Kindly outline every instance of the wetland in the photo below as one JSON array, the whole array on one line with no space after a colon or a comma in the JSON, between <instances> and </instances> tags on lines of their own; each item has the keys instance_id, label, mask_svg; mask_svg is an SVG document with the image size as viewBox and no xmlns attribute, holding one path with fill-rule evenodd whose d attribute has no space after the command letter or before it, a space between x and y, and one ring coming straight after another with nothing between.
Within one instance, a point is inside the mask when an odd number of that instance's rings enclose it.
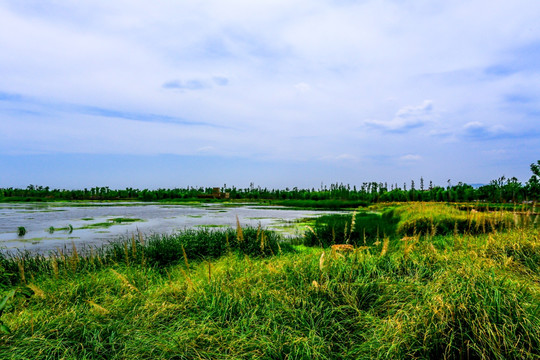
<instances>
[{"instance_id":1,"label":"wetland","mask_svg":"<svg viewBox=\"0 0 540 360\"><path fill-rule=\"evenodd\" d=\"M279 232L286 237L301 235L305 231L305 226L318 216L338 212L287 208L282 206L262 206L255 203L233 204L224 203L192 204L181 205L157 203L127 202L53 202L49 203L32 203L0 204L0 250L11 252L28 250L32 252L43 253L74 244L81 246L87 245L98 246L114 240L120 237L140 232L145 235L158 233L169 234L186 229L203 228L217 229L235 227L237 218L242 226L261 227ZM20 236L17 230L23 226L26 232Z\"/></svg>"}]
</instances>

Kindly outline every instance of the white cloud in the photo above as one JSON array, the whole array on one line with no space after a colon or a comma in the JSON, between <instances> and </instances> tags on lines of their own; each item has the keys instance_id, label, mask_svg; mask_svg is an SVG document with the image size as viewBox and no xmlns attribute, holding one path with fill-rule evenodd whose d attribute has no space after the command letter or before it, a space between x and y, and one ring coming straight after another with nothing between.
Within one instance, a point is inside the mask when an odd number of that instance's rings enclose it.
<instances>
[{"instance_id":1,"label":"white cloud","mask_svg":"<svg viewBox=\"0 0 540 360\"><path fill-rule=\"evenodd\" d=\"M212 152L216 150L215 147L211 146L204 146L197 149L196 152L201 153L207 153Z\"/></svg>"},{"instance_id":2,"label":"white cloud","mask_svg":"<svg viewBox=\"0 0 540 360\"><path fill-rule=\"evenodd\" d=\"M484 139L495 139L501 137L512 137L516 136L506 130L505 127L497 124L490 125L479 121L474 121L468 123L463 126L463 135L468 138L481 140Z\"/></svg>"},{"instance_id":3,"label":"white cloud","mask_svg":"<svg viewBox=\"0 0 540 360\"><path fill-rule=\"evenodd\" d=\"M34 151L43 153L96 152L170 153L189 155L203 148L219 149L220 154L284 161L291 159L318 160L331 154L336 161L354 161L354 157L387 156L389 173L400 160L394 153L421 154L424 166L437 166L426 157L426 149L437 153L439 163L452 164L451 159L461 158L482 163L483 152L474 150L474 143L488 139L509 145L517 139L535 136L540 106L534 100L540 92L540 70L536 62L540 40L540 2L535 0L495 1L487 12L484 0L435 2L360 1L348 2L295 0L164 2L153 3L137 0L79 2L73 1L24 1L8 0L0 2L0 23L5 31L0 32L0 136L4 139L0 154ZM113 113L139 113L215 125L213 129L194 129L171 124L146 124L92 113L93 117L75 110L83 107L111 109ZM14 93L36 100L32 103L10 100ZM528 143L530 154L540 154L540 144ZM509 101L509 94L518 94L529 102ZM443 171L462 171L458 166ZM72 142L57 136L74 137Z\"/></svg>"},{"instance_id":4,"label":"white cloud","mask_svg":"<svg viewBox=\"0 0 540 360\"><path fill-rule=\"evenodd\" d=\"M399 159L403 161L418 161L422 159L423 158L419 155L413 154L406 154L408 155L401 156Z\"/></svg>"},{"instance_id":5,"label":"white cloud","mask_svg":"<svg viewBox=\"0 0 540 360\"><path fill-rule=\"evenodd\" d=\"M366 120L364 123L369 126L382 129L391 132L406 132L415 128L421 127L432 121L434 116L433 103L431 100L425 100L420 106L406 106L398 110L393 119L388 121L376 120Z\"/></svg>"},{"instance_id":6,"label":"white cloud","mask_svg":"<svg viewBox=\"0 0 540 360\"><path fill-rule=\"evenodd\" d=\"M334 155L327 155L320 158L320 160L329 161L350 161L354 162L359 160L357 156L351 154L343 153L344 154Z\"/></svg>"}]
</instances>

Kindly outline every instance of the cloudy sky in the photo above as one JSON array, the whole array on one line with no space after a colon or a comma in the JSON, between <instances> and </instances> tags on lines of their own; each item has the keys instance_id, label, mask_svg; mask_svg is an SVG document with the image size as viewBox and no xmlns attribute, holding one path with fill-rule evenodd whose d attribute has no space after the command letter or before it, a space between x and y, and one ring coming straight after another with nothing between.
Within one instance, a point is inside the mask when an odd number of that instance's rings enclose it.
<instances>
[{"instance_id":1,"label":"cloudy sky","mask_svg":"<svg viewBox=\"0 0 540 360\"><path fill-rule=\"evenodd\" d=\"M121 0L0 0L0 187L36 185L69 188L99 186L147 188L220 185L284 187L313 187L338 182L357 184L367 181L398 183L422 178L444 186L447 182L486 183L501 176L515 176L524 183L530 176L529 165L540 157L540 0L501 0L439 1L417 0L257 0L157 1Z\"/></svg>"}]
</instances>

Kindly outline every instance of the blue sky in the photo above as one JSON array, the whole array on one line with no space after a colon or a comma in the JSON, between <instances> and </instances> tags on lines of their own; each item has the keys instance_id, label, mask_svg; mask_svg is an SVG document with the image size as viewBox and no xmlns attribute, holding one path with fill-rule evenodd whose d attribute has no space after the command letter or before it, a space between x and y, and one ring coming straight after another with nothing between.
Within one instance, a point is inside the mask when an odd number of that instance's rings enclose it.
<instances>
[{"instance_id":1,"label":"blue sky","mask_svg":"<svg viewBox=\"0 0 540 360\"><path fill-rule=\"evenodd\" d=\"M443 185L448 182L486 183L501 176L515 176L524 183L530 176L529 165L540 158L540 4L537 0L493 1L324 1L320 0L228 1L146 1L0 0L0 187L25 187L30 184L69 188L98 186L154 188L165 187L234 185L244 187L253 182L264 187L314 187L335 182L354 184L371 181L403 184L421 178Z\"/></svg>"}]
</instances>

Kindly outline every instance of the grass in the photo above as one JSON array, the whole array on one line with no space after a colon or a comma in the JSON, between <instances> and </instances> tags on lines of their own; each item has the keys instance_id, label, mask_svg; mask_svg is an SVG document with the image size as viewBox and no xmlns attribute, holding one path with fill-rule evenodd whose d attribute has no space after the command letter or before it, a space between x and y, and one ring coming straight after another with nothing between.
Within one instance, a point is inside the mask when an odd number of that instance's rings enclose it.
<instances>
[{"instance_id":1,"label":"grass","mask_svg":"<svg viewBox=\"0 0 540 360\"><path fill-rule=\"evenodd\" d=\"M393 208L385 212L386 218L399 218L396 231L400 235L428 234L433 233L446 235L459 233L478 234L504 230L518 226L521 221L534 221L537 216L531 213L519 214L515 212L502 210L489 212L482 208L480 212L474 208L464 208L467 210L461 210L457 207L438 203L414 203Z\"/></svg>"},{"instance_id":2,"label":"grass","mask_svg":"<svg viewBox=\"0 0 540 360\"><path fill-rule=\"evenodd\" d=\"M273 200L269 202L273 205L278 205L306 209L327 209L331 210L346 209L353 209L359 207L364 207L370 204L369 202L357 200L341 200L337 199L321 200L297 200L289 199L287 200Z\"/></svg>"},{"instance_id":3,"label":"grass","mask_svg":"<svg viewBox=\"0 0 540 360\"><path fill-rule=\"evenodd\" d=\"M204 229L173 235L136 236L92 252L73 247L49 257L22 254L12 258L0 257L0 300L16 291L8 301L0 320L12 333L0 335L0 359L65 359L277 359L539 359L540 352L540 230L524 223L506 230L478 233L396 235L400 218L367 213L357 213L353 229L366 229L366 245L360 244L352 253L339 254L320 247L298 246L293 249L272 233L253 228L238 228L220 232ZM351 216L344 235L319 231L326 223L315 224L313 229L325 243L344 243L351 236Z\"/></svg>"},{"instance_id":4,"label":"grass","mask_svg":"<svg viewBox=\"0 0 540 360\"><path fill-rule=\"evenodd\" d=\"M383 216L379 213L361 211L352 216L350 215L327 215L316 218L313 227L306 231L305 236L305 241L306 245L327 247L333 244L349 243L358 246L366 246L380 241L386 237L396 238L396 232L395 228L397 220L393 217Z\"/></svg>"}]
</instances>

